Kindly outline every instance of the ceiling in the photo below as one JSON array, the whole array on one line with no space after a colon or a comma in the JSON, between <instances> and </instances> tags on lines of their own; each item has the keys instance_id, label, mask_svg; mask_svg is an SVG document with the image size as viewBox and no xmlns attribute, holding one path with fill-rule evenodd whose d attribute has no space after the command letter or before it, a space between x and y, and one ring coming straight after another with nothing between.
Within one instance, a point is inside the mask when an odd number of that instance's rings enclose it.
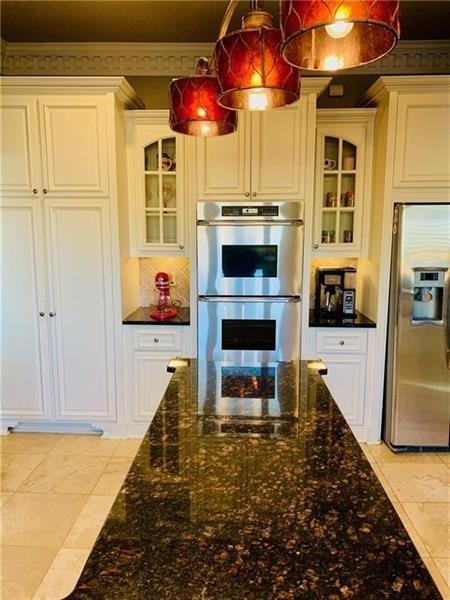
<instances>
[{"instance_id":1,"label":"ceiling","mask_svg":"<svg viewBox=\"0 0 450 600\"><path fill-rule=\"evenodd\" d=\"M1 0L1 35L7 42L213 42L216 37L224 10L228 2L223 0L117 0ZM400 4L402 32L401 39L448 39L448 25L450 21L450 1L420 0L402 0ZM239 2L230 30L238 27L240 16L249 9L249 1ZM265 2L265 8L277 16L280 4L274 0Z\"/></svg>"}]
</instances>

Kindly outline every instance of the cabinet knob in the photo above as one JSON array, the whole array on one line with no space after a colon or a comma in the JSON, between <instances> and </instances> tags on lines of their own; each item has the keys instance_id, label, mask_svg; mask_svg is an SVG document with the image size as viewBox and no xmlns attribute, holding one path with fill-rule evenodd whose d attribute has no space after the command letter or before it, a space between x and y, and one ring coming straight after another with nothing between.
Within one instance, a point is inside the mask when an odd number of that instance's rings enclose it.
<instances>
[{"instance_id":1,"label":"cabinet knob","mask_svg":"<svg viewBox=\"0 0 450 600\"><path fill-rule=\"evenodd\" d=\"M345 343L345 342L342 338L339 342L339 343L342 347Z\"/></svg>"},{"instance_id":2,"label":"cabinet knob","mask_svg":"<svg viewBox=\"0 0 450 600\"><path fill-rule=\"evenodd\" d=\"M319 244L315 243L313 246L314 249L318 249L319 248Z\"/></svg>"},{"instance_id":3,"label":"cabinet knob","mask_svg":"<svg viewBox=\"0 0 450 600\"><path fill-rule=\"evenodd\" d=\"M183 250L184 249L184 245L179 245L179 249Z\"/></svg>"},{"instance_id":4,"label":"cabinet knob","mask_svg":"<svg viewBox=\"0 0 450 600\"><path fill-rule=\"evenodd\" d=\"M45 187L43 190L44 195L45 193L46 195L48 191Z\"/></svg>"},{"instance_id":5,"label":"cabinet knob","mask_svg":"<svg viewBox=\"0 0 450 600\"><path fill-rule=\"evenodd\" d=\"M45 312L39 312L39 315L40 317L44 317L45 316Z\"/></svg>"},{"instance_id":6,"label":"cabinet knob","mask_svg":"<svg viewBox=\"0 0 450 600\"><path fill-rule=\"evenodd\" d=\"M32 194L37 194L38 192L37 188L33 188L32 192L34 193Z\"/></svg>"},{"instance_id":7,"label":"cabinet knob","mask_svg":"<svg viewBox=\"0 0 450 600\"><path fill-rule=\"evenodd\" d=\"M257 193L255 192L253 192L252 195L252 197L256 197Z\"/></svg>"},{"instance_id":8,"label":"cabinet knob","mask_svg":"<svg viewBox=\"0 0 450 600\"><path fill-rule=\"evenodd\" d=\"M250 192L245 192L245 197L249 197L250 196Z\"/></svg>"},{"instance_id":9,"label":"cabinet knob","mask_svg":"<svg viewBox=\"0 0 450 600\"><path fill-rule=\"evenodd\" d=\"M158 343L159 342L159 338L155 337L153 341L155 342L153 343Z\"/></svg>"},{"instance_id":10,"label":"cabinet knob","mask_svg":"<svg viewBox=\"0 0 450 600\"><path fill-rule=\"evenodd\" d=\"M49 316L52 317L53 317L57 314L53 312L49 312Z\"/></svg>"}]
</instances>

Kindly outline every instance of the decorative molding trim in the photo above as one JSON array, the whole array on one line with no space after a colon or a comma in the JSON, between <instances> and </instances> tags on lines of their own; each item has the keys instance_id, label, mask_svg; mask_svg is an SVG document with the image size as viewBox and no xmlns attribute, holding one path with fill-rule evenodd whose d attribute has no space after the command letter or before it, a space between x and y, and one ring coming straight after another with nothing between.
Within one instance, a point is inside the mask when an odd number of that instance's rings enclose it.
<instances>
[{"instance_id":1,"label":"decorative molding trim","mask_svg":"<svg viewBox=\"0 0 450 600\"><path fill-rule=\"evenodd\" d=\"M450 84L450 75L433 75L423 76L411 76L402 77L394 76L380 77L366 92L359 103L362 106L377 104L380 99L391 92L423 93L444 92L448 91Z\"/></svg>"},{"instance_id":2,"label":"decorative molding trim","mask_svg":"<svg viewBox=\"0 0 450 600\"><path fill-rule=\"evenodd\" d=\"M1 40L2 75L104 75L181 76L193 73L198 58L202 56L210 56L213 49L212 43L62 43L11 43ZM450 40L428 40L410 41L402 41L387 55L382 59L356 69L344 70L342 74L390 74L394 75L423 74L446 74L450 68Z\"/></svg>"}]
</instances>

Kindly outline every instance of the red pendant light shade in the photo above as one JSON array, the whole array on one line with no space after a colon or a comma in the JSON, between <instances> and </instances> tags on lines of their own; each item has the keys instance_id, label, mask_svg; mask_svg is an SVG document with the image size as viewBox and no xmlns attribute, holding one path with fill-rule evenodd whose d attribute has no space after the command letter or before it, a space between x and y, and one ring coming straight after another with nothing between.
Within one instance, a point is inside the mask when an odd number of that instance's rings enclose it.
<instances>
[{"instance_id":1,"label":"red pendant light shade","mask_svg":"<svg viewBox=\"0 0 450 600\"><path fill-rule=\"evenodd\" d=\"M179 133L204 137L217 136L232 133L237 129L237 113L221 106L217 102L217 97L220 90L216 77L205 74L179 78L172 81L169 87L170 109L169 122L171 129Z\"/></svg>"},{"instance_id":2,"label":"red pendant light shade","mask_svg":"<svg viewBox=\"0 0 450 600\"><path fill-rule=\"evenodd\" d=\"M253 11L244 16L242 29L225 36L218 40L215 51L216 63L216 73L222 91L218 97L218 102L225 107L243 110L262 110L280 107L296 101L299 97L299 70L285 61L281 55L281 30L272 27L272 18L270 14L262 11Z\"/></svg>"},{"instance_id":3,"label":"red pendant light shade","mask_svg":"<svg viewBox=\"0 0 450 600\"><path fill-rule=\"evenodd\" d=\"M327 71L360 66L373 61L387 54L395 45L399 38L399 0L282 0L281 5L281 27L284 39L283 54L286 60L300 68L323 71Z\"/></svg>"}]
</instances>

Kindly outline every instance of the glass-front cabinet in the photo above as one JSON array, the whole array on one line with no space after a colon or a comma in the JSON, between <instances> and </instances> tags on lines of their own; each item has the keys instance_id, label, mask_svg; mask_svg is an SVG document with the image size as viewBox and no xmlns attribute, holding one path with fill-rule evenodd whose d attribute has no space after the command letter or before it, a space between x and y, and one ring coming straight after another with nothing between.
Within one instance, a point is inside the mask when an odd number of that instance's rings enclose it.
<instances>
[{"instance_id":1,"label":"glass-front cabinet","mask_svg":"<svg viewBox=\"0 0 450 600\"><path fill-rule=\"evenodd\" d=\"M314 205L315 209L313 251L319 255L338 254L344 256L361 256L365 254L367 246L368 225L370 201L373 125L374 113L373 109L350 109L332 110L324 109L317 111L317 137L315 195Z\"/></svg>"},{"instance_id":2,"label":"glass-front cabinet","mask_svg":"<svg viewBox=\"0 0 450 600\"><path fill-rule=\"evenodd\" d=\"M183 185L182 173L183 169L183 139L172 132L168 125L168 118L165 111L140 111L127 114L129 129L128 133L130 145L128 158L130 219L130 255L135 256L145 256L163 254L185 255L185 235Z\"/></svg>"}]
</instances>

